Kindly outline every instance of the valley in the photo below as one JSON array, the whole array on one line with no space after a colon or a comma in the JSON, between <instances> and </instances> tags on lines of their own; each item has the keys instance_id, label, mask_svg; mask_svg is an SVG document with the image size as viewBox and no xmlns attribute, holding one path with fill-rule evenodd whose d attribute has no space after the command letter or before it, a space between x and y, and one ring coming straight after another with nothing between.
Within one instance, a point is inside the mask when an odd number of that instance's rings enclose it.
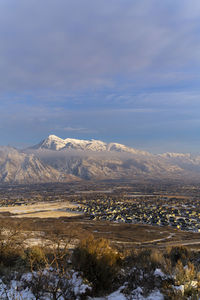
<instances>
[{"instance_id":1,"label":"valley","mask_svg":"<svg viewBox=\"0 0 200 300\"><path fill-rule=\"evenodd\" d=\"M68 182L0 185L0 220L1 228L0 232L2 265L1 272L3 272L0 296L5 295L5 291L9 291L12 300L13 295L17 295L23 299L38 299L38 293L45 299L53 299L53 294L60 295L65 295L72 291L73 296L66 299L81 299L77 294L84 295L85 299L107 299L109 294L112 299L129 299L129 294L133 295L132 299L138 299L138 286L142 294L145 289L148 296L139 299L156 299L157 295L163 300L164 295L170 299L179 285L178 276L188 272L183 264L187 265L190 272L189 282L195 282L195 293L199 293L198 286L200 239L199 225L200 209L199 205L200 185L196 183L191 184L178 181L125 180L113 180L93 181L85 180ZM112 279L101 287L106 272L111 276L108 268L116 255L117 259L113 267ZM188 277L183 277L183 284L187 287ZM84 273L88 265L91 273ZM104 298L97 298L100 290ZM180 273L176 272L181 264ZM94 275L96 271L98 281Z\"/></svg>"},{"instance_id":2,"label":"valley","mask_svg":"<svg viewBox=\"0 0 200 300\"><path fill-rule=\"evenodd\" d=\"M177 244L183 244L191 248L200 248L200 239L199 226L200 210L199 205L200 189L200 185L185 185L170 182L156 183L152 184L151 182L136 183L125 181L107 181L89 182L84 182L47 184L25 185L17 185L1 186L0 191L0 218L2 227L4 223L16 227L22 228L26 232L35 232L37 237L37 232L43 232L46 239L56 230L69 237L73 235L76 240L93 233L94 237L102 237L106 238L119 247L164 247Z\"/></svg>"}]
</instances>

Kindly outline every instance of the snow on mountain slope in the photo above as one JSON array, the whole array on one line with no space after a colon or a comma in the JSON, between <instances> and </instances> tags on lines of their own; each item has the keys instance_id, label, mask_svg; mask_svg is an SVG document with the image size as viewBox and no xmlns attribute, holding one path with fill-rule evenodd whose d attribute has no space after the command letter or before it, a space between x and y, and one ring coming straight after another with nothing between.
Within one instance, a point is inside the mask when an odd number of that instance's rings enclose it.
<instances>
[{"instance_id":1,"label":"snow on mountain slope","mask_svg":"<svg viewBox=\"0 0 200 300\"><path fill-rule=\"evenodd\" d=\"M107 144L107 149L105 150L110 151L124 152L136 154L146 155L150 155L151 154L145 151L139 150L129 147L126 146L122 144L116 143L111 143Z\"/></svg>"},{"instance_id":2,"label":"snow on mountain slope","mask_svg":"<svg viewBox=\"0 0 200 300\"><path fill-rule=\"evenodd\" d=\"M122 178L137 179L141 178L158 179L196 179L200 178L200 157L195 157L190 154L176 153L167 153L155 155L145 151L139 150L117 143L107 143L97 140L84 140L65 138L67 139L62 139L54 135L51 135L37 145L24 151L27 153L32 153L42 161L45 165L49 165L60 172L77 176L84 179L118 179Z\"/></svg>"},{"instance_id":3,"label":"snow on mountain slope","mask_svg":"<svg viewBox=\"0 0 200 300\"><path fill-rule=\"evenodd\" d=\"M189 153L165 153L158 156L161 156L159 157L165 160L165 162L169 164L170 163L176 164L178 166L183 169L191 172L195 172L197 176L200 174L200 156L196 156L192 155Z\"/></svg>"},{"instance_id":4,"label":"snow on mountain slope","mask_svg":"<svg viewBox=\"0 0 200 300\"><path fill-rule=\"evenodd\" d=\"M162 157L167 158L171 158L175 159L173 158L189 159L191 158L191 154L189 153L179 153L167 152L159 155Z\"/></svg>"},{"instance_id":5,"label":"snow on mountain slope","mask_svg":"<svg viewBox=\"0 0 200 300\"><path fill-rule=\"evenodd\" d=\"M78 150L89 151L100 152L104 151L113 152L113 151L118 152L124 152L138 154L144 155L148 155L149 153L144 151L138 150L135 149L118 143L108 143L108 144L102 141L98 140L93 140L95 139L89 140L72 139L70 138L62 139L54 135L49 135L47 138L37 145L36 145L30 148L35 149L39 149L60 150L65 150L69 149Z\"/></svg>"},{"instance_id":6,"label":"snow on mountain slope","mask_svg":"<svg viewBox=\"0 0 200 300\"><path fill-rule=\"evenodd\" d=\"M35 183L46 182L71 181L75 179L75 177L70 175L63 174L54 168L43 163L36 157L32 154L21 153L15 149L8 147L0 147L0 183Z\"/></svg>"},{"instance_id":7,"label":"snow on mountain slope","mask_svg":"<svg viewBox=\"0 0 200 300\"><path fill-rule=\"evenodd\" d=\"M47 139L44 140L40 143L39 144L32 147L34 149L42 149L42 148L44 149L59 150L65 147L66 143L64 142L66 141L54 135L49 135Z\"/></svg>"},{"instance_id":8,"label":"snow on mountain slope","mask_svg":"<svg viewBox=\"0 0 200 300\"><path fill-rule=\"evenodd\" d=\"M150 154L146 155L139 153L115 152L117 151L110 152L106 151L102 152L80 151L75 150L71 151L64 151L66 150L56 151L45 149L40 149L38 150L32 150L35 155L45 164L51 165L54 168L62 172L75 175L84 179L116 179L125 178L136 179L140 177L152 178L169 177L176 177L183 173L182 169L176 165L168 163L163 159Z\"/></svg>"},{"instance_id":9,"label":"snow on mountain slope","mask_svg":"<svg viewBox=\"0 0 200 300\"><path fill-rule=\"evenodd\" d=\"M65 141L65 147L62 149L71 149L82 150L87 151L85 150L94 151L98 151L96 152L102 151L106 151L106 143L102 142L103 141L93 140L80 140L67 138L67 139L63 140Z\"/></svg>"}]
</instances>

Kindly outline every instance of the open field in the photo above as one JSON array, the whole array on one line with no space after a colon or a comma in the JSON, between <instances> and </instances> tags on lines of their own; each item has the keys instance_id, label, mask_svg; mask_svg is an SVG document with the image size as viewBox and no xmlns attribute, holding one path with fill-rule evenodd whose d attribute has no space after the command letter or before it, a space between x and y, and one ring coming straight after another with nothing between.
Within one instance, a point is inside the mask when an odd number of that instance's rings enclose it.
<instances>
[{"instance_id":1,"label":"open field","mask_svg":"<svg viewBox=\"0 0 200 300\"><path fill-rule=\"evenodd\" d=\"M71 212L59 211L38 211L40 212L35 212L22 214L18 214L18 215L14 217L21 218L53 218L68 217L72 217L82 213Z\"/></svg>"},{"instance_id":2,"label":"open field","mask_svg":"<svg viewBox=\"0 0 200 300\"><path fill-rule=\"evenodd\" d=\"M117 223L113 223L106 221L95 221L89 220L82 216L73 217L49 218L21 218L1 216L0 220L2 228L3 227L19 228L19 230L25 233L25 240L33 237L35 244L38 238L39 243L44 243L49 240L58 238L80 240L91 234L93 234L95 238L104 237L119 248L129 249L136 248L164 248L179 245L184 245L191 249L198 250L200 249L200 233L187 232L174 229L170 227L164 227L144 225Z\"/></svg>"},{"instance_id":3,"label":"open field","mask_svg":"<svg viewBox=\"0 0 200 300\"><path fill-rule=\"evenodd\" d=\"M34 217L39 218L51 218L68 217L75 216L82 213L65 211L68 209L77 208L76 204L71 203L67 201L63 202L59 202L51 203L43 202L31 204L14 206L10 206L0 207L0 213L4 213L7 212L13 215L12 217L25 218L30 218Z\"/></svg>"}]
</instances>

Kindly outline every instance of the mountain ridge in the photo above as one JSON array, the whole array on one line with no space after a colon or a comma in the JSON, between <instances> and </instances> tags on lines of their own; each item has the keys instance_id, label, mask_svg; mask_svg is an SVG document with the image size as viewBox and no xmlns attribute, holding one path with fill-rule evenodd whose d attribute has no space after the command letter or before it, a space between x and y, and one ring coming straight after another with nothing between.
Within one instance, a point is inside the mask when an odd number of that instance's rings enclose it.
<instances>
[{"instance_id":1,"label":"mountain ridge","mask_svg":"<svg viewBox=\"0 0 200 300\"><path fill-rule=\"evenodd\" d=\"M34 151L33 153L44 163L49 165L58 170L65 173L72 174L81 178L89 180L93 179L97 180L102 179L117 179L124 178L133 179L146 178L151 179L170 178L195 177L191 170L191 168L187 166L188 162L188 155L171 153L167 153L155 155L149 152L125 146L125 145L117 143L107 143L97 140L84 140L65 138L67 139L62 139L54 135L50 135L40 143L32 147L30 147L28 151ZM187 161L184 168L181 163L180 158ZM194 165L194 161L190 161L190 165Z\"/></svg>"},{"instance_id":2,"label":"mountain ridge","mask_svg":"<svg viewBox=\"0 0 200 300\"><path fill-rule=\"evenodd\" d=\"M34 183L57 182L61 182L72 181L76 180L76 176L65 174L44 163L38 158L33 154L24 153L15 149L11 147L0 147L0 183L13 183L22 184L26 183L29 184Z\"/></svg>"},{"instance_id":3,"label":"mountain ridge","mask_svg":"<svg viewBox=\"0 0 200 300\"><path fill-rule=\"evenodd\" d=\"M49 136L38 144L35 145L31 147L28 148L31 149L40 149L57 150L57 151L70 149L77 150L91 151L95 151L99 152L106 151L111 152L109 151L124 152L138 154L149 155L150 153L146 151L140 150L130 147L123 145L123 144L111 142L112 143L107 143L100 140L90 139L92 140L85 140L70 138L62 139L59 137L55 135L49 135Z\"/></svg>"},{"instance_id":4,"label":"mountain ridge","mask_svg":"<svg viewBox=\"0 0 200 300\"><path fill-rule=\"evenodd\" d=\"M147 180L190 180L200 181L200 156L195 156L188 154L167 152L162 154L152 154L149 152L133 148L117 143L108 143L98 140L83 140L67 138L62 139L54 135L50 135L38 144L23 150L19 150L9 147L0 147L0 183L22 183L65 182L81 180L106 180L110 179Z\"/></svg>"}]
</instances>

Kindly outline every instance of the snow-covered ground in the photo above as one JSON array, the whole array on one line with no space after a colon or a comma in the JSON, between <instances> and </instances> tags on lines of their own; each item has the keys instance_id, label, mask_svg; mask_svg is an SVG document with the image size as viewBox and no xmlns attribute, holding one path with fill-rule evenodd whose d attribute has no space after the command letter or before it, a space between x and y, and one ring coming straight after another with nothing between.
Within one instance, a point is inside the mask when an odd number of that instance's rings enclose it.
<instances>
[{"instance_id":1,"label":"snow-covered ground","mask_svg":"<svg viewBox=\"0 0 200 300\"><path fill-rule=\"evenodd\" d=\"M10 286L6 286L0 279L0 299L13 300L13 299L24 300L35 300L36 298L28 287L24 289L22 288L24 279L28 280L32 280L32 276L29 272L21 281L11 280ZM75 273L72 278L73 291L77 300L81 298L80 297L88 288L90 289L89 285L84 284L81 278ZM142 288L138 287L137 289L132 292L132 300L164 300L164 296L157 290L153 291L148 297L142 297ZM121 291L123 288L122 286L120 289L104 297L88 297L88 300L126 300L130 299L125 296ZM40 299L49 300L53 300L52 295L44 292L44 296ZM59 296L59 300L64 300L63 296Z\"/></svg>"},{"instance_id":2,"label":"snow-covered ground","mask_svg":"<svg viewBox=\"0 0 200 300\"><path fill-rule=\"evenodd\" d=\"M27 299L28 300L35 300L36 298L32 292L29 284L34 282L34 281L38 273L35 272L31 273L27 273L22 276L20 281L15 280L11 280L10 284L6 285L0 279L0 299L12 300L14 299L23 300ZM69 281L69 286L77 300L81 298L79 297L84 294L87 290L91 290L91 287L87 284L84 283L83 279L79 276L77 272L73 272ZM164 300L164 296L157 290L153 291L148 297L143 297L143 292L142 288L138 287L138 288L132 291L131 300ZM116 291L104 297L88 297L88 300L126 300L131 298L126 297L123 293L124 285ZM58 280L55 274L50 270L43 270L43 276L46 276L46 280L52 281L52 282ZM40 299L49 300L53 299L51 293L44 291L43 297L42 294ZM64 298L61 294L58 299L60 300L64 300ZM158 276L163 274L158 270L157 272ZM60 292L58 288L58 296Z\"/></svg>"},{"instance_id":3,"label":"snow-covered ground","mask_svg":"<svg viewBox=\"0 0 200 300\"><path fill-rule=\"evenodd\" d=\"M147 297L143 297L142 294L142 290L139 286L137 289L133 291L131 300L164 300L164 296L161 294L159 290L154 291ZM120 293L121 287L119 290L105 297L95 298L88 298L88 300L90 299L91 300L126 300L130 299L130 295L128 299L121 291Z\"/></svg>"},{"instance_id":4,"label":"snow-covered ground","mask_svg":"<svg viewBox=\"0 0 200 300\"><path fill-rule=\"evenodd\" d=\"M72 270L64 274L50 267L49 269L45 269L39 272L30 272L23 274L19 279L19 274L15 273L12 274L13 276L9 283L4 283L0 278L0 300L34 300L38 299L43 300L53 300L53 292L56 292L56 300L73 299L80 300L83 295L88 295L92 290L91 284L83 279L78 272ZM124 285L114 292L101 297L95 297L87 296L86 300L164 300L164 296L159 289L154 289L146 296L144 296L144 287L139 286L129 291L127 296L126 291L127 284L125 281ZM156 268L152 276L159 277L162 281L169 277L161 271L163 270ZM181 285L179 286L173 286L174 291L180 291L184 295L185 285ZM197 285L197 281L192 281L191 283L195 288Z\"/></svg>"},{"instance_id":5,"label":"snow-covered ground","mask_svg":"<svg viewBox=\"0 0 200 300\"><path fill-rule=\"evenodd\" d=\"M37 284L41 288L44 281L43 290L39 299L44 300L53 300L52 294L54 287L58 286L60 278L58 277L56 272L52 269L48 269L50 270L45 270L41 273L35 273L37 272L23 274L20 280L11 280L9 284L5 284L0 278L0 299L3 300L36 300L36 297L30 286L35 284L35 291L37 288ZM69 293L73 293L77 300L80 299L81 294L85 294L86 290L90 290L91 288L89 285L84 283L82 278L78 274L77 272L74 272L68 275L70 275L67 286L69 286ZM66 299L61 295L61 288L58 288L57 293L57 299L62 300ZM63 289L63 293L66 291ZM40 284L39 282L40 279ZM67 290L66 293L67 295Z\"/></svg>"},{"instance_id":6,"label":"snow-covered ground","mask_svg":"<svg viewBox=\"0 0 200 300\"><path fill-rule=\"evenodd\" d=\"M49 269L44 269L41 273L37 272L27 273L22 275L20 280L15 279L11 280L9 284L5 284L0 278L0 299L4 300L11 300L15 299L20 300L35 300L34 290L37 290L37 286L43 287L41 294L39 299L44 300L49 300L53 299L51 290L53 291L52 287L57 285L60 279L59 274L51 268ZM75 298L75 299L79 300L82 295L91 290L91 286L83 280L79 274L75 271L71 271L68 275L68 284L69 296L71 292ZM131 300L163 300L164 296L160 292L158 289L150 293L149 297L143 297L143 291L141 287L139 287L131 292ZM88 296L87 300L126 300L130 299L130 294L128 299L123 292L125 286L121 286L118 290L110 294L103 297L90 297ZM57 299L61 300L65 299L61 292L62 288L58 288L57 293L58 298ZM163 276L162 272L158 269L156 272L157 276ZM67 293L65 290L65 296Z\"/></svg>"}]
</instances>

